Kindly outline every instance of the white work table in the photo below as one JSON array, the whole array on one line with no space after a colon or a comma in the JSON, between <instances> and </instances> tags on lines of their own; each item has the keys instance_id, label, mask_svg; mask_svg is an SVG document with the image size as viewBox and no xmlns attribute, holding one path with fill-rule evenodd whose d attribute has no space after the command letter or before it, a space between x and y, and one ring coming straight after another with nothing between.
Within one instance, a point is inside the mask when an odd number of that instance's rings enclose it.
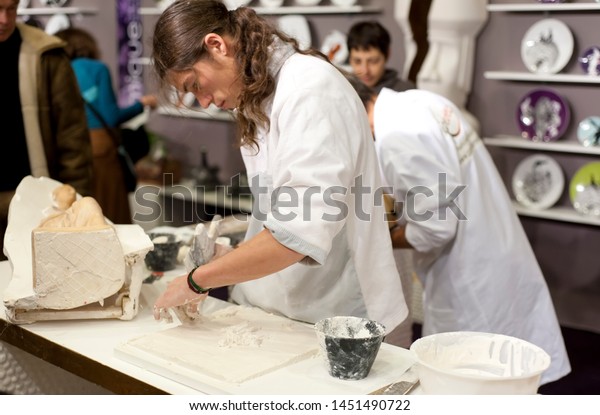
<instances>
[{"instance_id":1,"label":"white work table","mask_svg":"<svg viewBox=\"0 0 600 415\"><path fill-rule=\"evenodd\" d=\"M278 370L236 389L225 389L207 379L199 379L195 382L180 383L169 378L152 372L162 373L150 364L143 368L120 358L115 353L115 348L132 338L172 327L166 323L154 321L151 310L154 301L163 289L167 280L181 273L177 270L166 273L162 280L149 284L144 284L141 292L140 313L131 321L113 320L76 320L47 322L38 322L26 325L18 325L6 322L4 305L0 301L0 340L5 342L61 368L118 394L189 394L212 393L267 394L367 394L397 380L412 362L411 353L405 349L383 344L369 377L361 381L341 381L330 377L320 365L320 359L314 358L310 361L297 363L288 368ZM0 262L0 294L9 283L11 273L8 261ZM281 386L286 383L298 386L293 389L286 389ZM314 384L320 384L322 389L314 389Z\"/></svg>"}]
</instances>

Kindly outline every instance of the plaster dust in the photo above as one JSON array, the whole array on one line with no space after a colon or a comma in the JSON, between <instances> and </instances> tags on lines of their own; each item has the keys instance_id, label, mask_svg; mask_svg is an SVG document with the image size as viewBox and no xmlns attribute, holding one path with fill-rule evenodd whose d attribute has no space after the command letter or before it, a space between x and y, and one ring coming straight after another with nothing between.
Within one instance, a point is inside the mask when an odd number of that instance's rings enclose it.
<instances>
[{"instance_id":1,"label":"plaster dust","mask_svg":"<svg viewBox=\"0 0 600 415\"><path fill-rule=\"evenodd\" d=\"M241 383L255 378L316 355L318 351L318 347L313 327L265 312L261 309L234 305L201 317L188 324L154 333L130 340L124 345L131 354L138 350L145 356L151 355L157 359L168 362L170 371L177 372L179 367L187 371L191 370L218 380L234 383Z\"/></svg>"}]
</instances>

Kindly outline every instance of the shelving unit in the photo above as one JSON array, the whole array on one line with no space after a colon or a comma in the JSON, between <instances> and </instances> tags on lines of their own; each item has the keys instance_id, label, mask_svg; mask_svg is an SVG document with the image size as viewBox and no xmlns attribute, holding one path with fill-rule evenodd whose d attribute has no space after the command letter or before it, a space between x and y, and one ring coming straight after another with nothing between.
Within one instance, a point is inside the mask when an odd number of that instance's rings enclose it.
<instances>
[{"instance_id":1,"label":"shelving unit","mask_svg":"<svg viewBox=\"0 0 600 415\"><path fill-rule=\"evenodd\" d=\"M377 13L381 12L381 7L369 6L354 5L354 6L343 7L339 6L284 6L275 8L265 7L252 7L258 14L267 15L310 14L314 15L319 14L362 14ZM159 8L155 7L144 7L140 8L140 15L160 15L163 11Z\"/></svg>"},{"instance_id":2,"label":"shelving unit","mask_svg":"<svg viewBox=\"0 0 600 415\"><path fill-rule=\"evenodd\" d=\"M585 147L577 141L536 142L518 136L504 135L499 135L492 137L487 137L483 139L486 146L529 150L541 152L555 152L591 156L595 157L600 155L600 147ZM541 83L582 84L600 84L600 77L591 76L586 74L549 74L513 71L485 71L484 78L489 80ZM551 12L571 12L600 11L600 3L590 2L588 3L562 3L558 4L538 3L488 4L487 9L491 12L528 12L544 14ZM572 206L558 206L543 210L536 210L525 207L514 201L514 207L519 215L543 219L574 223L587 225L600 226L600 218L588 216L578 213Z\"/></svg>"},{"instance_id":3,"label":"shelving unit","mask_svg":"<svg viewBox=\"0 0 600 415\"><path fill-rule=\"evenodd\" d=\"M527 72L509 71L487 71L483 73L485 78L491 80L512 81L535 82L573 83L588 84L600 84L600 76L593 76L584 74L580 75L576 74L543 74Z\"/></svg>"},{"instance_id":4,"label":"shelving unit","mask_svg":"<svg viewBox=\"0 0 600 415\"><path fill-rule=\"evenodd\" d=\"M545 3L499 4L490 4L486 7L489 12L546 12L555 11L559 12L578 11L585 11L600 10L600 3L591 2L589 3L563 3L557 4Z\"/></svg>"},{"instance_id":5,"label":"shelving unit","mask_svg":"<svg viewBox=\"0 0 600 415\"><path fill-rule=\"evenodd\" d=\"M600 155L600 147L586 147L577 142L537 142L514 136L499 136L495 137L488 137L484 138L484 143L489 146L503 147L508 148L515 148L539 151L546 151L577 154L590 155Z\"/></svg>"},{"instance_id":6,"label":"shelving unit","mask_svg":"<svg viewBox=\"0 0 600 415\"><path fill-rule=\"evenodd\" d=\"M94 14L98 12L97 8L89 7L48 7L44 8L26 8L18 10L18 15L47 15L64 14L68 15L89 14Z\"/></svg>"},{"instance_id":7,"label":"shelving unit","mask_svg":"<svg viewBox=\"0 0 600 415\"><path fill-rule=\"evenodd\" d=\"M543 210L538 210L530 209L521 205L517 202L513 202L513 205L517 213L522 216L532 217L536 218L560 221L587 225L600 226L600 217L588 216L579 213L572 208L559 206L560 207L554 207Z\"/></svg>"}]
</instances>

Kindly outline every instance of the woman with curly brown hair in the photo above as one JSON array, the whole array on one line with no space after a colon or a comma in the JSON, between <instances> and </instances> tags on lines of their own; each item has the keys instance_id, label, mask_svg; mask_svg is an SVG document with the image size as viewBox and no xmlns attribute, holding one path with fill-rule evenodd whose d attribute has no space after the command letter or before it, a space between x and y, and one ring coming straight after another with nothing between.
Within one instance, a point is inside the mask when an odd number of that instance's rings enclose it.
<instances>
[{"instance_id":1,"label":"woman with curly brown hair","mask_svg":"<svg viewBox=\"0 0 600 415\"><path fill-rule=\"evenodd\" d=\"M298 320L313 323L322 318L338 315L353 315L378 320L391 331L405 319L407 310L393 256L381 196L380 175L368 121L360 99L341 73L318 52L300 50L296 41L280 32L250 9L243 7L230 11L218 0L184 0L173 3L161 16L155 26L153 58L159 80L183 93L192 92L203 108L211 104L233 112L239 124L240 145L255 200L255 205L245 243L231 252L173 280L154 306L157 319L163 309L201 300L209 288L233 285L232 298L236 303L254 306Z\"/></svg>"}]
</instances>

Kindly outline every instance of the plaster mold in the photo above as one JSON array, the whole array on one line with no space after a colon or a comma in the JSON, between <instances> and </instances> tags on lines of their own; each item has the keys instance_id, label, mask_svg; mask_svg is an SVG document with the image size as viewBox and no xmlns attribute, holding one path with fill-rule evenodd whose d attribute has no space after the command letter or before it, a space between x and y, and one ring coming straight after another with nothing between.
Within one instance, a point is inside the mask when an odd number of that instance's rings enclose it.
<instances>
[{"instance_id":1,"label":"plaster mold","mask_svg":"<svg viewBox=\"0 0 600 415\"><path fill-rule=\"evenodd\" d=\"M52 320L116 318L126 320L132 319L138 312L141 286L145 273L144 256L154 245L139 225L113 225L102 214L94 199L77 197L75 202L64 211L65 206L57 208L55 191L63 185L49 178L34 178L28 175L20 184L10 205L8 224L5 240L5 253L9 259L12 271L12 278L4 294L7 318L14 323L29 323L41 320Z\"/></svg>"}]
</instances>

